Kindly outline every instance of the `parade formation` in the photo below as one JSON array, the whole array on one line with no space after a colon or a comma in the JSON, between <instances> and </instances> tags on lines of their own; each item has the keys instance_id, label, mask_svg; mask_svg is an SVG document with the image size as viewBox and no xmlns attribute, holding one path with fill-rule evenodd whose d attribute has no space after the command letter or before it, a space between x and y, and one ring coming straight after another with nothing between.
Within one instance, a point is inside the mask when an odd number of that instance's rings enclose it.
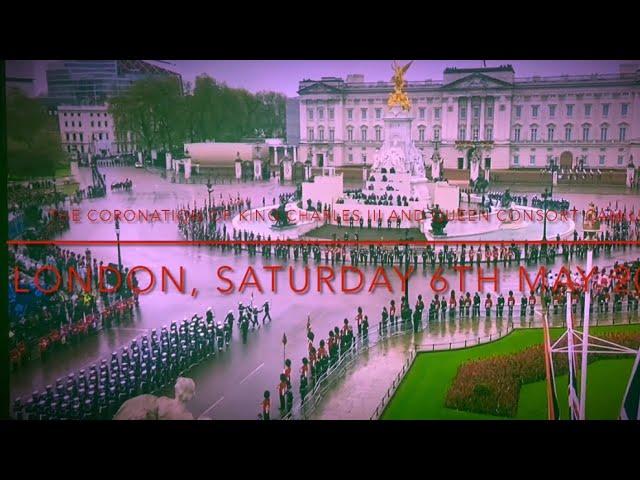
<instances>
[{"instance_id":1,"label":"parade formation","mask_svg":"<svg viewBox=\"0 0 640 480\"><path fill-rule=\"evenodd\" d=\"M209 419L292 420L323 418L381 418L415 359L426 345L473 348L487 335L492 343L516 330L544 332L545 375L531 378L547 382L548 399L557 398L552 360L569 351L569 382L586 373L587 362L578 370L578 347L586 358L587 344L571 343L591 326L619 328L626 326L632 334L640 321L640 203L635 180L596 188L580 176L584 171L551 158L538 178L520 168L499 170L500 180L494 179L489 150L493 141L457 141L459 168L446 168L438 136L430 160L425 152L425 115L405 78L411 64L394 64L389 96L375 115L378 146L373 159L364 153L361 164L350 159L346 168L319 151L305 150L306 161L297 160L298 149L313 144L313 136L297 145L261 136L250 144L209 141L116 154L100 147L74 160L64 182L54 176L12 180L8 186L9 234L8 304L11 417L20 420ZM460 377L455 384L473 391L488 412L492 393ZM305 115L306 125L335 115L322 109ZM376 392L374 384L384 384L380 398L364 401L358 392ZM384 367L399 359L401 370L390 375ZM633 334L623 353L633 352ZM573 183L558 182L558 171ZM473 373L475 364L458 370Z\"/></svg>"}]
</instances>

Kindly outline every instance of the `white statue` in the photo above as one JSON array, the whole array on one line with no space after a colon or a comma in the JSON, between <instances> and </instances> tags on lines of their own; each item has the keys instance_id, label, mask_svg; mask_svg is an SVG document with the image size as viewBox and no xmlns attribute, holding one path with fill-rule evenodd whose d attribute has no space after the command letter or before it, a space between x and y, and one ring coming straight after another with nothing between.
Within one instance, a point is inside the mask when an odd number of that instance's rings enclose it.
<instances>
[{"instance_id":1,"label":"white statue","mask_svg":"<svg viewBox=\"0 0 640 480\"><path fill-rule=\"evenodd\" d=\"M441 169L443 161L438 149L436 148L431 158L431 168L432 178L434 181L438 180L441 176Z\"/></svg>"},{"instance_id":2,"label":"white statue","mask_svg":"<svg viewBox=\"0 0 640 480\"><path fill-rule=\"evenodd\" d=\"M186 408L186 403L194 397L195 393L195 383L191 378L179 377L176 382L175 387L175 398L163 397L157 397L154 395L140 395L124 402L114 417L114 420L194 420L193 416Z\"/></svg>"},{"instance_id":3,"label":"white statue","mask_svg":"<svg viewBox=\"0 0 640 480\"><path fill-rule=\"evenodd\" d=\"M471 166L470 179L475 182L479 178L480 162L481 161L479 148L475 147L471 155Z\"/></svg>"}]
</instances>

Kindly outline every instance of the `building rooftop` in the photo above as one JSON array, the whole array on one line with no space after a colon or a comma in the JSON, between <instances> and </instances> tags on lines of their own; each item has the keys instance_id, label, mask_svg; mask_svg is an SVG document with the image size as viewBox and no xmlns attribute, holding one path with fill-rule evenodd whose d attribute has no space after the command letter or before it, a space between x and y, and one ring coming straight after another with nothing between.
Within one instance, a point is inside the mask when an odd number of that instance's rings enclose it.
<instances>
[{"instance_id":1,"label":"building rooftop","mask_svg":"<svg viewBox=\"0 0 640 480\"><path fill-rule=\"evenodd\" d=\"M516 73L511 65L500 65L502 66L494 67L466 68L449 67L444 70L444 74L457 73L475 73L498 72L509 72Z\"/></svg>"}]
</instances>

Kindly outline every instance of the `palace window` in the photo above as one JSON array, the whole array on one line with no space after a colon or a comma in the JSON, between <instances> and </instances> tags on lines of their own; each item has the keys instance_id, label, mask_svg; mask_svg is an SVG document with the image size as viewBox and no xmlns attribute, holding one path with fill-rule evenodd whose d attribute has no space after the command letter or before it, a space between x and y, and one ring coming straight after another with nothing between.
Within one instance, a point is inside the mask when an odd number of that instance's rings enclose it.
<instances>
[{"instance_id":1,"label":"palace window","mask_svg":"<svg viewBox=\"0 0 640 480\"><path fill-rule=\"evenodd\" d=\"M314 118L313 109L309 108L307 109L308 115L308 119L309 121L313 121Z\"/></svg>"},{"instance_id":2,"label":"palace window","mask_svg":"<svg viewBox=\"0 0 640 480\"><path fill-rule=\"evenodd\" d=\"M366 108L362 108L361 111L361 118L362 120L366 120L367 118L367 110Z\"/></svg>"},{"instance_id":3,"label":"palace window","mask_svg":"<svg viewBox=\"0 0 640 480\"><path fill-rule=\"evenodd\" d=\"M107 121L105 121L104 124L105 127L109 126L107 125Z\"/></svg>"},{"instance_id":4,"label":"palace window","mask_svg":"<svg viewBox=\"0 0 640 480\"><path fill-rule=\"evenodd\" d=\"M554 117L556 112L556 106L554 103L553 105L549 105L549 115L550 117Z\"/></svg>"},{"instance_id":5,"label":"palace window","mask_svg":"<svg viewBox=\"0 0 640 480\"><path fill-rule=\"evenodd\" d=\"M552 142L554 139L554 135L555 127L553 126L548 126L547 135L547 140L548 142Z\"/></svg>"},{"instance_id":6,"label":"palace window","mask_svg":"<svg viewBox=\"0 0 640 480\"><path fill-rule=\"evenodd\" d=\"M513 158L513 164L515 165L519 165L519 155L514 155Z\"/></svg>"},{"instance_id":7,"label":"palace window","mask_svg":"<svg viewBox=\"0 0 640 480\"><path fill-rule=\"evenodd\" d=\"M91 121L90 124L93 129L94 126L94 121Z\"/></svg>"},{"instance_id":8,"label":"palace window","mask_svg":"<svg viewBox=\"0 0 640 480\"><path fill-rule=\"evenodd\" d=\"M458 140L465 140L466 136L466 128L465 126L461 126L459 129L458 136Z\"/></svg>"},{"instance_id":9,"label":"palace window","mask_svg":"<svg viewBox=\"0 0 640 480\"><path fill-rule=\"evenodd\" d=\"M608 128L607 126L603 126L601 127L601 131L600 140L603 141L607 141L608 133Z\"/></svg>"},{"instance_id":10,"label":"palace window","mask_svg":"<svg viewBox=\"0 0 640 480\"><path fill-rule=\"evenodd\" d=\"M480 107L479 105L475 105L474 107L473 105L473 118L475 119L479 119L480 115Z\"/></svg>"},{"instance_id":11,"label":"palace window","mask_svg":"<svg viewBox=\"0 0 640 480\"><path fill-rule=\"evenodd\" d=\"M365 154L364 152L361 156L362 160L362 163L365 164L366 164L367 158L366 152Z\"/></svg>"},{"instance_id":12,"label":"palace window","mask_svg":"<svg viewBox=\"0 0 640 480\"><path fill-rule=\"evenodd\" d=\"M591 109L592 105L590 104L585 104L584 106L585 112L585 116L590 116L591 114Z\"/></svg>"},{"instance_id":13,"label":"palace window","mask_svg":"<svg viewBox=\"0 0 640 480\"><path fill-rule=\"evenodd\" d=\"M536 159L535 155L530 155L530 165L535 165L536 163Z\"/></svg>"},{"instance_id":14,"label":"palace window","mask_svg":"<svg viewBox=\"0 0 640 480\"><path fill-rule=\"evenodd\" d=\"M68 121L63 122L65 123L65 127L68 127Z\"/></svg>"},{"instance_id":15,"label":"palace window","mask_svg":"<svg viewBox=\"0 0 640 480\"><path fill-rule=\"evenodd\" d=\"M328 116L329 120L333 120L334 118L334 108L328 108Z\"/></svg>"},{"instance_id":16,"label":"palace window","mask_svg":"<svg viewBox=\"0 0 640 480\"><path fill-rule=\"evenodd\" d=\"M71 123L72 128L73 127L75 127L75 123L73 120Z\"/></svg>"},{"instance_id":17,"label":"palace window","mask_svg":"<svg viewBox=\"0 0 640 480\"><path fill-rule=\"evenodd\" d=\"M624 103L622 104L621 105L621 114L622 116L626 116L628 113L628 109L629 105L628 103Z\"/></svg>"},{"instance_id":18,"label":"palace window","mask_svg":"<svg viewBox=\"0 0 640 480\"><path fill-rule=\"evenodd\" d=\"M348 154L348 159L349 163L353 163L353 154L351 153Z\"/></svg>"},{"instance_id":19,"label":"palace window","mask_svg":"<svg viewBox=\"0 0 640 480\"><path fill-rule=\"evenodd\" d=\"M583 126L582 134L583 132L582 139L584 141L588 141L589 139L590 132L590 128L588 125Z\"/></svg>"},{"instance_id":20,"label":"palace window","mask_svg":"<svg viewBox=\"0 0 640 480\"><path fill-rule=\"evenodd\" d=\"M314 139L314 132L313 128L308 128L308 141L313 141Z\"/></svg>"},{"instance_id":21,"label":"palace window","mask_svg":"<svg viewBox=\"0 0 640 480\"><path fill-rule=\"evenodd\" d=\"M79 125L77 126L82 127L82 123L80 120L78 123ZM106 124L105 125L106 127Z\"/></svg>"},{"instance_id":22,"label":"palace window","mask_svg":"<svg viewBox=\"0 0 640 480\"><path fill-rule=\"evenodd\" d=\"M573 115L573 104L570 104L566 105L566 115L570 117Z\"/></svg>"},{"instance_id":23,"label":"palace window","mask_svg":"<svg viewBox=\"0 0 640 480\"><path fill-rule=\"evenodd\" d=\"M382 109L378 108L376 110L375 108L375 113L376 119L381 119L382 111Z\"/></svg>"},{"instance_id":24,"label":"palace window","mask_svg":"<svg viewBox=\"0 0 640 480\"><path fill-rule=\"evenodd\" d=\"M424 142L425 140L425 128L423 127L419 127L418 132L418 141L420 142Z\"/></svg>"},{"instance_id":25,"label":"palace window","mask_svg":"<svg viewBox=\"0 0 640 480\"><path fill-rule=\"evenodd\" d=\"M520 127L515 127L514 130L514 141L518 142L519 140L520 142L520 134L521 130Z\"/></svg>"},{"instance_id":26,"label":"palace window","mask_svg":"<svg viewBox=\"0 0 640 480\"><path fill-rule=\"evenodd\" d=\"M493 139L493 130L491 126L487 126L485 130L485 140L490 141L494 140Z\"/></svg>"},{"instance_id":27,"label":"palace window","mask_svg":"<svg viewBox=\"0 0 640 480\"><path fill-rule=\"evenodd\" d=\"M347 140L349 141L353 141L353 129L352 127L348 127L347 130Z\"/></svg>"},{"instance_id":28,"label":"palace window","mask_svg":"<svg viewBox=\"0 0 640 480\"><path fill-rule=\"evenodd\" d=\"M434 130L434 139L435 141L439 141L440 139L440 127L435 127Z\"/></svg>"},{"instance_id":29,"label":"palace window","mask_svg":"<svg viewBox=\"0 0 640 480\"><path fill-rule=\"evenodd\" d=\"M99 120L98 122L98 126L100 129L101 125L101 123Z\"/></svg>"},{"instance_id":30,"label":"palace window","mask_svg":"<svg viewBox=\"0 0 640 480\"><path fill-rule=\"evenodd\" d=\"M77 140L77 136L76 133L73 133L73 137L72 135L73 141L75 141Z\"/></svg>"},{"instance_id":31,"label":"palace window","mask_svg":"<svg viewBox=\"0 0 640 480\"><path fill-rule=\"evenodd\" d=\"M467 109L466 105L462 105L460 108L460 118L466 118L467 114Z\"/></svg>"},{"instance_id":32,"label":"palace window","mask_svg":"<svg viewBox=\"0 0 640 480\"><path fill-rule=\"evenodd\" d=\"M536 126L532 126L530 130L530 140L533 142L537 141L537 128Z\"/></svg>"},{"instance_id":33,"label":"palace window","mask_svg":"<svg viewBox=\"0 0 640 480\"><path fill-rule=\"evenodd\" d=\"M626 139L626 126L620 126L619 131L619 141L625 141Z\"/></svg>"},{"instance_id":34,"label":"palace window","mask_svg":"<svg viewBox=\"0 0 640 480\"><path fill-rule=\"evenodd\" d=\"M318 120L323 120L324 118L324 109L322 108L318 108Z\"/></svg>"},{"instance_id":35,"label":"palace window","mask_svg":"<svg viewBox=\"0 0 640 480\"><path fill-rule=\"evenodd\" d=\"M419 109L419 118L423 120L425 119L425 109L426 108L422 107L420 108Z\"/></svg>"},{"instance_id":36,"label":"palace window","mask_svg":"<svg viewBox=\"0 0 640 480\"><path fill-rule=\"evenodd\" d=\"M334 142L334 128L329 128L329 142Z\"/></svg>"},{"instance_id":37,"label":"palace window","mask_svg":"<svg viewBox=\"0 0 640 480\"><path fill-rule=\"evenodd\" d=\"M381 142L382 140L382 129L380 126L376 126L375 129L375 137L377 142Z\"/></svg>"},{"instance_id":38,"label":"palace window","mask_svg":"<svg viewBox=\"0 0 640 480\"><path fill-rule=\"evenodd\" d=\"M437 120L439 120L441 115L441 109L440 107L436 107L434 110L434 118Z\"/></svg>"},{"instance_id":39,"label":"palace window","mask_svg":"<svg viewBox=\"0 0 640 480\"><path fill-rule=\"evenodd\" d=\"M79 133L79 138L81 142L85 141L83 139L83 133Z\"/></svg>"},{"instance_id":40,"label":"palace window","mask_svg":"<svg viewBox=\"0 0 640 480\"><path fill-rule=\"evenodd\" d=\"M605 166L605 155L599 155L599 165L603 166L604 164Z\"/></svg>"},{"instance_id":41,"label":"palace window","mask_svg":"<svg viewBox=\"0 0 640 480\"><path fill-rule=\"evenodd\" d=\"M318 140L321 142L325 141L324 140L324 127L320 126L318 129Z\"/></svg>"},{"instance_id":42,"label":"palace window","mask_svg":"<svg viewBox=\"0 0 640 480\"><path fill-rule=\"evenodd\" d=\"M602 115L603 117L607 117L609 113L609 104L603 104L602 107Z\"/></svg>"},{"instance_id":43,"label":"palace window","mask_svg":"<svg viewBox=\"0 0 640 480\"><path fill-rule=\"evenodd\" d=\"M354 109L350 108L348 109L347 110L347 116L348 120L353 120L353 110Z\"/></svg>"},{"instance_id":44,"label":"palace window","mask_svg":"<svg viewBox=\"0 0 640 480\"><path fill-rule=\"evenodd\" d=\"M486 110L486 112L487 118L492 119L493 117L494 109L493 105L487 105Z\"/></svg>"},{"instance_id":45,"label":"palace window","mask_svg":"<svg viewBox=\"0 0 640 480\"><path fill-rule=\"evenodd\" d=\"M532 105L532 116L533 118L537 118L538 116L539 106L537 105Z\"/></svg>"},{"instance_id":46,"label":"palace window","mask_svg":"<svg viewBox=\"0 0 640 480\"><path fill-rule=\"evenodd\" d=\"M617 160L617 164L619 165L623 165L624 160L624 156L622 155L618 155Z\"/></svg>"},{"instance_id":47,"label":"palace window","mask_svg":"<svg viewBox=\"0 0 640 480\"><path fill-rule=\"evenodd\" d=\"M367 140L367 128L366 126L362 126L361 129L361 141L366 142Z\"/></svg>"},{"instance_id":48,"label":"palace window","mask_svg":"<svg viewBox=\"0 0 640 480\"><path fill-rule=\"evenodd\" d=\"M474 126L472 130L472 137L474 141L477 141L479 138L479 127L475 126Z\"/></svg>"},{"instance_id":49,"label":"palace window","mask_svg":"<svg viewBox=\"0 0 640 480\"><path fill-rule=\"evenodd\" d=\"M70 139L70 135L67 131L66 136L66 140L69 141Z\"/></svg>"},{"instance_id":50,"label":"palace window","mask_svg":"<svg viewBox=\"0 0 640 480\"><path fill-rule=\"evenodd\" d=\"M567 125L566 127L565 125L565 141L571 141L572 139L572 127L571 125Z\"/></svg>"},{"instance_id":51,"label":"palace window","mask_svg":"<svg viewBox=\"0 0 640 480\"><path fill-rule=\"evenodd\" d=\"M517 118L521 118L522 111L522 107L519 105L515 107L515 117Z\"/></svg>"}]
</instances>

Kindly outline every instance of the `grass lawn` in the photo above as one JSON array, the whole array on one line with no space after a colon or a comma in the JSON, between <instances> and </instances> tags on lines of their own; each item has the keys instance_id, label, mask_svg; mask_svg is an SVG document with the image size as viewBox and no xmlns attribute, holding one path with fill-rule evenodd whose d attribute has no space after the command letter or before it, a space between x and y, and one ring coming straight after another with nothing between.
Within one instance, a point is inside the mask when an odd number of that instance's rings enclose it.
<instances>
[{"instance_id":1,"label":"grass lawn","mask_svg":"<svg viewBox=\"0 0 640 480\"><path fill-rule=\"evenodd\" d=\"M408 238L415 240L426 240L425 235L416 228L406 229L386 228L378 229L374 227L370 229L366 228L366 221L364 228L360 229L356 221L354 228L349 228L348 225L340 228L334 225L324 225L316 229L310 231L304 236L314 238L327 239L331 240L335 232L337 240L343 240L345 232L349 234L349 240L355 239L354 234L357 233L360 240L405 240L408 231Z\"/></svg>"},{"instance_id":2,"label":"grass lawn","mask_svg":"<svg viewBox=\"0 0 640 480\"><path fill-rule=\"evenodd\" d=\"M456 374L459 365L469 360L483 358L495 355L513 353L543 342L543 334L541 329L521 329L496 342L461 350L418 354L413 365L382 415L381 419L439 419L446 420L499 419L504 417L499 417L454 410L444 407L446 394ZM603 360L595 362L589 366L589 385L587 413L592 418L616 418L633 361L631 357L627 360ZM547 419L545 381L524 386L521 390L517 419ZM623 331L640 331L640 325L629 325L628 326L592 327L590 333L597 335L604 332ZM562 395L567 389L567 376L557 378L557 382L562 418L567 418L567 409ZM552 329L552 337L556 338L562 334L563 329Z\"/></svg>"}]
</instances>

